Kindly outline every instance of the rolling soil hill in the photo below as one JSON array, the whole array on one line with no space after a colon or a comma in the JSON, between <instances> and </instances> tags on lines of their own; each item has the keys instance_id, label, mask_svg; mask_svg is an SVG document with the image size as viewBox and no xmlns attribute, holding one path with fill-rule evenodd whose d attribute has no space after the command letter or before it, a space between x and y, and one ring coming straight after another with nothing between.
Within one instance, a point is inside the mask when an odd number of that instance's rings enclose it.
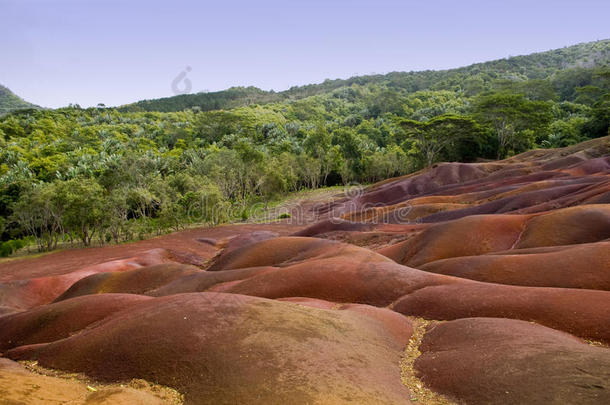
<instances>
[{"instance_id":1,"label":"rolling soil hill","mask_svg":"<svg viewBox=\"0 0 610 405\"><path fill-rule=\"evenodd\" d=\"M100 391L115 395L114 403L147 403L176 401L176 397L158 394L179 391L185 404L542 404L610 404L610 136L559 149L533 150L504 160L473 163L441 163L420 172L349 191L323 203L308 202L295 207L291 218L268 224L241 224L188 230L145 241L109 247L61 251L38 257L0 261L0 398L22 404L30 393L12 388L21 383L50 403L70 400L77 394L76 403L102 403ZM65 390L48 391L48 381L36 382L42 370L79 374L88 379L89 394L78 381ZM112 388L136 379L149 388ZM36 367L23 368L18 362Z\"/></svg>"}]
</instances>

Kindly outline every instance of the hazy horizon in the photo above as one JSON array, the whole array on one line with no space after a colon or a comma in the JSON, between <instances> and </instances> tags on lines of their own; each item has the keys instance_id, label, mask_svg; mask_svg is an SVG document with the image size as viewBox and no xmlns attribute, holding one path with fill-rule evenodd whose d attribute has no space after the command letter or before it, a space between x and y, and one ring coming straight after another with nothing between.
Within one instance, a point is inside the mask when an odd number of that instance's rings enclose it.
<instances>
[{"instance_id":1,"label":"hazy horizon","mask_svg":"<svg viewBox=\"0 0 610 405\"><path fill-rule=\"evenodd\" d=\"M172 82L183 71L191 82L191 92L221 90L234 86L251 86L279 91L295 86L360 75L398 71L449 69L506 57L540 52L610 37L606 21L610 5L601 1L582 1L576 5L565 1L517 2L495 5L480 1L419 3L385 0L376 2L336 1L329 4L320 1L296 2L288 6L278 1L265 1L255 4L238 1L211 4L186 1L170 3L133 1L126 4L116 1L79 3L73 0L49 1L0 0L4 23L0 28L0 52L5 58L0 67L0 83L27 101L46 107L61 107L75 102L85 107L98 104L119 105L146 99L173 96Z\"/></svg>"}]
</instances>

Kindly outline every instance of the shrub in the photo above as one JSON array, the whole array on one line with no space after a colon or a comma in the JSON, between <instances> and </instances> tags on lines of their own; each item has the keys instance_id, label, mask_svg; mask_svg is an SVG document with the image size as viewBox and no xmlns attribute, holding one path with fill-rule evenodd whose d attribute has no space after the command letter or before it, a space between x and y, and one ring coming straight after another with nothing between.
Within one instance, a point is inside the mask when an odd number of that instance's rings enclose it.
<instances>
[{"instance_id":1,"label":"shrub","mask_svg":"<svg viewBox=\"0 0 610 405\"><path fill-rule=\"evenodd\" d=\"M5 242L1 242L0 245L0 257L7 257L9 256L16 251L22 248L26 245L25 241L24 241L20 239L15 239L17 240L10 240Z\"/></svg>"}]
</instances>

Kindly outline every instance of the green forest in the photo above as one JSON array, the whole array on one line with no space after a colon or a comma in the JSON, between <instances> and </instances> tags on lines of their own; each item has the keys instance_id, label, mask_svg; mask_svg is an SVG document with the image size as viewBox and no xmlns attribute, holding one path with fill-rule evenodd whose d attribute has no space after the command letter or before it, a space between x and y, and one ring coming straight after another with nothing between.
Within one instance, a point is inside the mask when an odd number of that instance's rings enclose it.
<instances>
[{"instance_id":1,"label":"green forest","mask_svg":"<svg viewBox=\"0 0 610 405\"><path fill-rule=\"evenodd\" d=\"M610 121L610 39L557 50L499 60L451 70L398 73L358 77L293 88L283 92L269 92L254 88L233 88L222 92L191 94L155 100L147 100L115 108L82 108L77 105L52 110L16 105L0 117L0 253L5 256L29 242L41 251L52 250L65 243L84 245L118 243L178 229L193 224L216 224L232 220L246 220L252 204L268 204L293 191L358 182L366 184L419 170L441 161L473 162L482 159L501 159L530 149L560 147L607 135Z\"/></svg>"}]
</instances>

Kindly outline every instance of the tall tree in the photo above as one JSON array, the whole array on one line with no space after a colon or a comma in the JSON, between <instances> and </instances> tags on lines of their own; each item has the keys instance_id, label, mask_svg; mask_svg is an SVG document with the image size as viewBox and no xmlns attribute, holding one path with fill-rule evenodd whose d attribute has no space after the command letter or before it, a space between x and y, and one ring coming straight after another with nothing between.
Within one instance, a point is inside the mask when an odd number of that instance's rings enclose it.
<instances>
[{"instance_id":1,"label":"tall tree","mask_svg":"<svg viewBox=\"0 0 610 405\"><path fill-rule=\"evenodd\" d=\"M405 119L399 122L407 135L414 139L416 149L425 165L429 166L436 162L447 150L457 145L457 143L464 139L469 138L476 140L480 139L482 130L476 121L471 118L466 116L450 115L442 115L428 121L423 122Z\"/></svg>"},{"instance_id":2,"label":"tall tree","mask_svg":"<svg viewBox=\"0 0 610 405\"><path fill-rule=\"evenodd\" d=\"M530 101L522 94L517 94L506 92L495 92L481 95L476 99L474 109L475 118L481 123L489 126L494 130L498 140L498 158L504 158L511 150L516 153L530 146L533 141L527 137L533 133L540 136L545 134L552 119L551 104L544 101Z\"/></svg>"},{"instance_id":3,"label":"tall tree","mask_svg":"<svg viewBox=\"0 0 610 405\"><path fill-rule=\"evenodd\" d=\"M85 246L89 246L96 232L100 232L105 222L105 207L104 190L94 179L73 179L68 181L56 183L59 188L63 189L61 194L65 195L65 209L63 220L66 229L75 233L81 240Z\"/></svg>"}]
</instances>

